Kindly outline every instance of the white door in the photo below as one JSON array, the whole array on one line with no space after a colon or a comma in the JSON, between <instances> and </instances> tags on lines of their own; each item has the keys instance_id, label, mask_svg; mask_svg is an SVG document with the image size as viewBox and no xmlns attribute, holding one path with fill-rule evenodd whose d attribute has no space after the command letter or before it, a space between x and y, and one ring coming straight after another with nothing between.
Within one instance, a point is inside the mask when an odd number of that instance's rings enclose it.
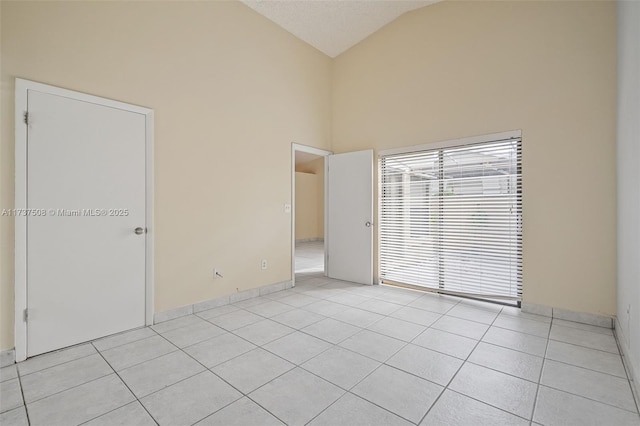
<instances>
[{"instance_id":1,"label":"white door","mask_svg":"<svg viewBox=\"0 0 640 426\"><path fill-rule=\"evenodd\" d=\"M28 90L27 181L27 209L46 209L46 216L28 216L27 221L27 357L141 326L145 325L145 152L145 118L143 114L55 95Z\"/></svg>"},{"instance_id":2,"label":"white door","mask_svg":"<svg viewBox=\"0 0 640 426\"><path fill-rule=\"evenodd\" d=\"M367 150L328 156L327 204L327 251L328 255L327 268L327 275L332 278L370 285L373 284L373 150Z\"/></svg>"}]
</instances>

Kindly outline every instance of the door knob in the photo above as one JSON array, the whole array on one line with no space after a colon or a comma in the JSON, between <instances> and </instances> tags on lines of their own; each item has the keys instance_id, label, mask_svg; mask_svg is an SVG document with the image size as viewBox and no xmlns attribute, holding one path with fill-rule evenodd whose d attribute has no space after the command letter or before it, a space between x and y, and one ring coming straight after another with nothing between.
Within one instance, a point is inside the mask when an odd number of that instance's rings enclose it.
<instances>
[{"instance_id":1,"label":"door knob","mask_svg":"<svg viewBox=\"0 0 640 426\"><path fill-rule=\"evenodd\" d=\"M141 227L136 227L134 231L136 235L140 235L144 233L146 231Z\"/></svg>"},{"instance_id":2,"label":"door knob","mask_svg":"<svg viewBox=\"0 0 640 426\"><path fill-rule=\"evenodd\" d=\"M371 227L372 225L373 224L369 221L368 220L365 224L366 227Z\"/></svg>"}]
</instances>

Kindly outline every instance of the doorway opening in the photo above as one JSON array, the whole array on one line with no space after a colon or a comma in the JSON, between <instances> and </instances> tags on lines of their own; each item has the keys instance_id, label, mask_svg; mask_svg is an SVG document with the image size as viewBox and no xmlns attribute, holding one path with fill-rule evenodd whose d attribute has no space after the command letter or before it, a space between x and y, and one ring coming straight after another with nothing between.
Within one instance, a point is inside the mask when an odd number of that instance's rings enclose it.
<instances>
[{"instance_id":1,"label":"doorway opening","mask_svg":"<svg viewBox=\"0 0 640 426\"><path fill-rule=\"evenodd\" d=\"M325 205L326 205L325 190L325 156L330 154L330 152L300 145L293 144L292 155L293 162L292 191L293 214L292 221L292 269L293 281L325 276L326 270Z\"/></svg>"}]
</instances>

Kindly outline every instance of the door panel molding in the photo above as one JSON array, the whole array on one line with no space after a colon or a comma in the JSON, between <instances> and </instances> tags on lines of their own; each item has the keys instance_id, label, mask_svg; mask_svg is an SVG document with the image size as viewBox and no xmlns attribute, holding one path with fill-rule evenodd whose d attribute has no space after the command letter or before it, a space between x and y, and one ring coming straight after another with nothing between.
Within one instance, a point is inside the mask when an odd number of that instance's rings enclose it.
<instances>
[{"instance_id":1,"label":"door panel molding","mask_svg":"<svg viewBox=\"0 0 640 426\"><path fill-rule=\"evenodd\" d=\"M153 251L154 243L153 198L154 189L153 182L153 143L154 137L153 110L146 108L56 87L27 80L16 78L15 84L15 209L27 209L27 164L28 120L25 114L28 110L28 91L34 91L136 113L141 114L145 117L145 216L147 231L145 249L145 325L153 325L153 278ZM27 215L15 215L15 222L15 321L15 353L17 362L25 360L27 355L27 323L24 315L27 305Z\"/></svg>"}]
</instances>

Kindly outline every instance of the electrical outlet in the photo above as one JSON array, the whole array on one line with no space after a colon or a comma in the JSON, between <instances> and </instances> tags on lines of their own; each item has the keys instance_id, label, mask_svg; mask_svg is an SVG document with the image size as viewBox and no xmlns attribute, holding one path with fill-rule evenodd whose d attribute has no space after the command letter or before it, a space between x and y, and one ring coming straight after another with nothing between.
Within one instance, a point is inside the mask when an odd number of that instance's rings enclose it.
<instances>
[{"instance_id":1,"label":"electrical outlet","mask_svg":"<svg viewBox=\"0 0 640 426\"><path fill-rule=\"evenodd\" d=\"M291 204L284 204L284 212L287 213L291 213Z\"/></svg>"},{"instance_id":2,"label":"electrical outlet","mask_svg":"<svg viewBox=\"0 0 640 426\"><path fill-rule=\"evenodd\" d=\"M266 270L268 266L267 260L265 259L264 258L261 262L261 268L262 270Z\"/></svg>"}]
</instances>

